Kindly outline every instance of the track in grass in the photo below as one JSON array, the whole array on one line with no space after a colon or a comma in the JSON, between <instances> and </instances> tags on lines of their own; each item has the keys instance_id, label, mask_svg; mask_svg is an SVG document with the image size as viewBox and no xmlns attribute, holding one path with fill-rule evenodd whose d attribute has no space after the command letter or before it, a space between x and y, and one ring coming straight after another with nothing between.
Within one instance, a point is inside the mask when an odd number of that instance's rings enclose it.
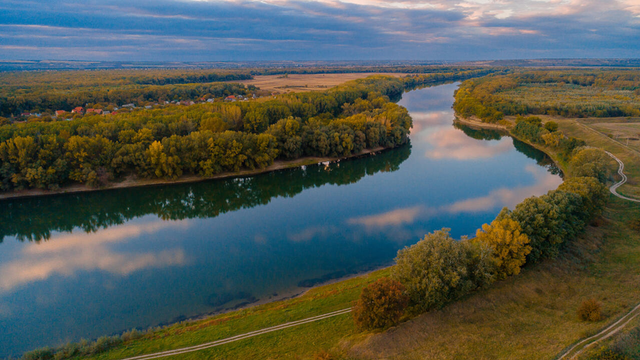
<instances>
[{"instance_id":1,"label":"track in grass","mask_svg":"<svg viewBox=\"0 0 640 360\"><path fill-rule=\"evenodd\" d=\"M639 315L640 315L640 303L636 307L617 321L596 334L579 342L567 350L563 355L558 358L559 360L566 359L575 359L588 348L608 338L624 328L628 323ZM614 184L610 187L610 192L614 195L622 199L635 202L640 202L640 200L627 197L617 193L617 189L625 183L628 179L624 172L624 163L614 155L608 151L604 151L611 157L618 162L619 166L618 173L621 177L621 181Z\"/></svg>"},{"instance_id":2,"label":"track in grass","mask_svg":"<svg viewBox=\"0 0 640 360\"><path fill-rule=\"evenodd\" d=\"M351 308L347 308L329 313L308 318L283 324L250 332L219 340L194 346L160 352L132 357L122 359L125 360L140 360L155 359L170 356L178 355L193 352L210 348L253 337L264 334L288 328L297 326L322 320L346 314L351 312Z\"/></svg>"}]
</instances>

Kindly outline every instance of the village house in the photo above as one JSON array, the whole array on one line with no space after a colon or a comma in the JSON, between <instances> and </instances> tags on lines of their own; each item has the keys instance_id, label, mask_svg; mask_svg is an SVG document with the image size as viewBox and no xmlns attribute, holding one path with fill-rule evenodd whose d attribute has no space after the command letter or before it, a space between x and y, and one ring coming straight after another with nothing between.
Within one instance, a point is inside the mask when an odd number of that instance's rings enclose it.
<instances>
[{"instance_id":1,"label":"village house","mask_svg":"<svg viewBox=\"0 0 640 360\"><path fill-rule=\"evenodd\" d=\"M55 113L56 117L64 115L67 112L63 110L59 110L55 111Z\"/></svg>"},{"instance_id":2,"label":"village house","mask_svg":"<svg viewBox=\"0 0 640 360\"><path fill-rule=\"evenodd\" d=\"M75 114L84 114L84 108L82 107L77 107L75 108L71 111L71 112Z\"/></svg>"},{"instance_id":3,"label":"village house","mask_svg":"<svg viewBox=\"0 0 640 360\"><path fill-rule=\"evenodd\" d=\"M89 108L91 109L87 109L86 114L94 113L97 114L102 114L103 110L101 109L97 109Z\"/></svg>"}]
</instances>

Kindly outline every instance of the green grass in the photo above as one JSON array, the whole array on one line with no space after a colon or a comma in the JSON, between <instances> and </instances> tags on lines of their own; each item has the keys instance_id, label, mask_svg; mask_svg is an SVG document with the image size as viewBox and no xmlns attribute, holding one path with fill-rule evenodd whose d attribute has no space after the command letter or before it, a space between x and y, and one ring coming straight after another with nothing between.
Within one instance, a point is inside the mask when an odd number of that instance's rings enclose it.
<instances>
[{"instance_id":1,"label":"green grass","mask_svg":"<svg viewBox=\"0 0 640 360\"><path fill-rule=\"evenodd\" d=\"M312 289L300 297L276 302L224 314L197 321L179 323L147 334L142 338L126 342L106 352L88 359L117 359L201 344L256 330L310 317L350 307L352 302L358 297L363 287L379 278L388 274L389 268L375 271L365 275ZM313 356L317 351L335 346L342 337L354 333L354 327L351 316L348 314L280 331L193 353L172 357L183 359L198 359L202 358L223 359L295 358L299 355Z\"/></svg>"},{"instance_id":2,"label":"green grass","mask_svg":"<svg viewBox=\"0 0 640 360\"><path fill-rule=\"evenodd\" d=\"M373 358L416 359L552 359L563 350L585 337L595 333L629 310L640 301L640 234L626 226L629 220L640 217L640 206L612 197L599 227L589 227L586 234L566 249L561 258L525 268L522 274L495 284L489 289L474 294L441 310L424 314L384 333L368 335L350 342L345 357L364 359ZM603 304L604 320L593 323L580 321L575 313L582 301L593 297Z\"/></svg>"}]
</instances>

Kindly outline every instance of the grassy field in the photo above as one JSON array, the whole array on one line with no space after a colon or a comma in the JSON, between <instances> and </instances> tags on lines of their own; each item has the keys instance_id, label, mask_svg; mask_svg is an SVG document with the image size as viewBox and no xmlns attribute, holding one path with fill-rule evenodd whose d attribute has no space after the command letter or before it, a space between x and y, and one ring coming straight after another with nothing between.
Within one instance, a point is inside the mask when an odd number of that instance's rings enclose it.
<instances>
[{"instance_id":1,"label":"grassy field","mask_svg":"<svg viewBox=\"0 0 640 360\"><path fill-rule=\"evenodd\" d=\"M263 90L269 91L273 93L299 92L310 91L321 91L341 84L348 81L363 78L374 75L385 75L399 77L407 75L400 73L346 73L342 74L290 74L285 77L282 75L269 75L255 76L253 80L233 81L231 82L240 83L247 85L253 85Z\"/></svg>"},{"instance_id":2,"label":"grassy field","mask_svg":"<svg viewBox=\"0 0 640 360\"><path fill-rule=\"evenodd\" d=\"M560 259L529 267L520 275L494 285L489 289L447 306L441 310L422 315L384 333L371 335L362 340L352 341L347 352L350 358L367 359L391 358L399 359L552 359L565 348L600 329L640 301L640 289L637 285L640 280L640 235L627 226L628 221L640 217L640 206L613 197L598 227L589 227L585 236L568 248ZM575 312L582 301L591 298L602 302L605 319L595 323L581 322Z\"/></svg>"},{"instance_id":3,"label":"grassy field","mask_svg":"<svg viewBox=\"0 0 640 360\"><path fill-rule=\"evenodd\" d=\"M362 276L315 288L299 297L232 312L197 321L179 323L157 331L152 332L139 339L126 342L110 351L88 358L91 359L117 359L200 344L288 322L306 318L350 307L353 300L357 299L363 287L379 278L388 274L389 269L382 269ZM312 358L318 353L336 346L342 337L354 334L355 330L350 314L348 314L317 322L276 332L202 351L167 358L184 359L281 359Z\"/></svg>"},{"instance_id":4,"label":"grassy field","mask_svg":"<svg viewBox=\"0 0 640 360\"><path fill-rule=\"evenodd\" d=\"M624 195L632 197L640 198L640 152L631 145L627 146L626 143L606 135L598 130L603 128L603 124L614 127L620 128L620 119L615 118L610 121L605 123L608 119L567 119L555 117L552 118L543 116L546 119L552 119L560 124L560 128L566 135L571 136L585 140L588 145L608 150L620 159L625 163L625 174L629 177L629 181L617 190Z\"/></svg>"}]
</instances>

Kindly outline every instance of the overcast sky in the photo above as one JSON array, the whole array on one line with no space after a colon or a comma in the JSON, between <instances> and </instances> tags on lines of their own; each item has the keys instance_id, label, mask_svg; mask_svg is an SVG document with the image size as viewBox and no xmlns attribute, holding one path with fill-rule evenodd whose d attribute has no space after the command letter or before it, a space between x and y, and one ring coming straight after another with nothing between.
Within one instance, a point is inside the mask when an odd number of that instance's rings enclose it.
<instances>
[{"instance_id":1,"label":"overcast sky","mask_svg":"<svg viewBox=\"0 0 640 360\"><path fill-rule=\"evenodd\" d=\"M245 0L220 1L199 0L0 0L0 59L67 59L145 61L303 60L460 60L587 57L640 57L640 0L430 0L426 1L334 0L306 1L274 0L255 1Z\"/></svg>"}]
</instances>

